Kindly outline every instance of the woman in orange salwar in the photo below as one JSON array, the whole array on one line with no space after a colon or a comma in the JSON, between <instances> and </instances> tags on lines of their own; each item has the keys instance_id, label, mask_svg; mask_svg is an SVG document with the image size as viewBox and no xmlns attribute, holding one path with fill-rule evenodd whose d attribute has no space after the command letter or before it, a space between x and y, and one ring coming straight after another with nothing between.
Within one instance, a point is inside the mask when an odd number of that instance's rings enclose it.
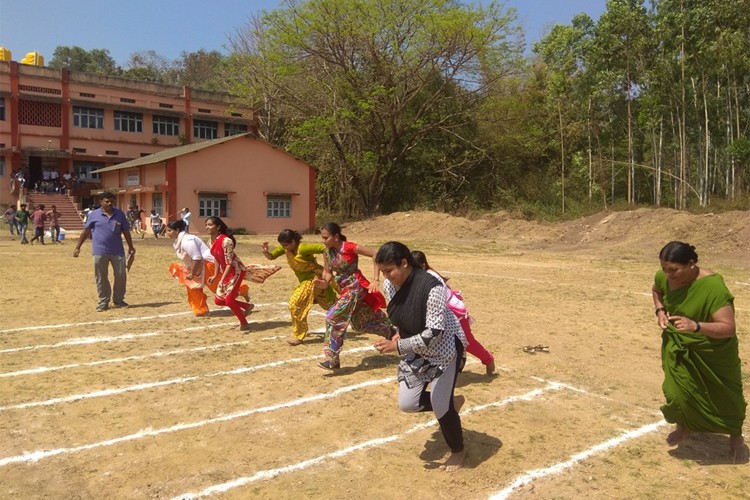
<instances>
[{"instance_id":1,"label":"woman in orange salwar","mask_svg":"<svg viewBox=\"0 0 750 500\"><path fill-rule=\"evenodd\" d=\"M205 278L207 271L207 265L209 261L213 264L213 259L210 250L204 242L194 235L187 233L184 221L177 220L169 223L167 227L166 234L174 240L173 246L177 256L183 262L179 263L172 263L169 268L170 274L186 287L188 302L195 315L200 317L209 315L206 295L204 291ZM210 270L213 274L213 265Z\"/></svg>"},{"instance_id":2,"label":"woman in orange salwar","mask_svg":"<svg viewBox=\"0 0 750 500\"><path fill-rule=\"evenodd\" d=\"M216 268L213 275L207 279L209 284L218 283L214 300L217 305L227 306L240 321L240 330L244 331L249 330L250 326L245 317L254 307L254 304L238 302L237 298L243 281L246 275L246 268L238 256L234 252L236 241L221 218L213 216L206 220L206 229L211 239L210 251L216 263Z\"/></svg>"}]
</instances>

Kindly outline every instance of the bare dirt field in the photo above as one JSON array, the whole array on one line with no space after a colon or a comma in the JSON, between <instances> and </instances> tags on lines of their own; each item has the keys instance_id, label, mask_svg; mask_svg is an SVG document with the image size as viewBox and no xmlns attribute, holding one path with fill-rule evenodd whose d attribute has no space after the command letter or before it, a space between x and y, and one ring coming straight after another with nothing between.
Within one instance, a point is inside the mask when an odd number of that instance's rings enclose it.
<instances>
[{"instance_id":1,"label":"bare dirt field","mask_svg":"<svg viewBox=\"0 0 750 500\"><path fill-rule=\"evenodd\" d=\"M501 213L474 220L426 212L399 213L345 226L349 239L374 248L387 240L399 240L426 253L432 263L463 294L475 320L475 336L495 354L499 376L486 377L483 366L470 357L456 389L467 401L461 412L467 454L465 468L452 474L436 468L448 454L432 413L406 414L397 411L396 358L373 350L374 335L349 333L338 373L332 376L315 366L322 356L322 335L314 332L301 347L287 346L290 325L286 302L296 279L286 266L263 285L251 284L253 331L240 332L229 310L215 310L209 318L196 318L189 312L183 288L167 274L167 265L175 260L170 240L136 239L137 258L128 280L128 307L95 314L96 298L89 242L74 260L72 234L62 245L20 246L2 226L0 252L0 498L189 498L214 495L223 498L318 499L371 498L455 499L510 498L750 498L750 465L731 463L727 436L696 435L674 449L664 443L669 427L661 418L660 332L656 325L650 293L659 247L676 238L696 245L701 265L722 274L734 294L746 397L750 401L750 213L742 212L696 216L665 209L604 213L568 223L544 224L518 220ZM276 235L240 236L238 250L245 263L266 263L258 246ZM320 333L325 320L320 308L311 315L311 326ZM549 352L525 353L524 345L549 345Z\"/></svg>"}]
</instances>

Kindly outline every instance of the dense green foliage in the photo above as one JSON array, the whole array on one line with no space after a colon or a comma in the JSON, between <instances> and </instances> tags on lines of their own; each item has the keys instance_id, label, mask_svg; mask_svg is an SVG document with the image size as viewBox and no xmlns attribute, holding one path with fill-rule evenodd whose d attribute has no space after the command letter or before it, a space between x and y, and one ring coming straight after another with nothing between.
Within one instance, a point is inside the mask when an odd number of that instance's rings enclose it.
<instances>
[{"instance_id":1,"label":"dense green foliage","mask_svg":"<svg viewBox=\"0 0 750 500\"><path fill-rule=\"evenodd\" d=\"M519 28L513 11L491 2L480 6L445 0L287 0L281 9L259 15L234 35L226 79L233 91L259 108L262 136L318 167L319 207L343 215L365 215L419 207L445 210L508 209L536 215L573 215L614 205L655 204L679 208L746 203L748 195L750 142L750 10L744 0L657 0L609 0L605 12L597 22L582 13L566 25L557 25L535 45L533 57L520 61Z\"/></svg>"},{"instance_id":2,"label":"dense green foliage","mask_svg":"<svg viewBox=\"0 0 750 500\"><path fill-rule=\"evenodd\" d=\"M93 49L88 51L78 46L57 46L47 67L106 75L179 86L189 86L197 89L211 91L223 91L225 87L222 77L222 66L227 58L217 51L208 52L203 49L193 53L183 52L179 58L173 61L168 60L154 51L145 51L132 53L125 68L119 66L110 55L108 49Z\"/></svg>"},{"instance_id":3,"label":"dense green foliage","mask_svg":"<svg viewBox=\"0 0 750 500\"><path fill-rule=\"evenodd\" d=\"M574 216L612 206L656 205L680 208L747 208L750 190L750 13L746 0L607 0L606 9L598 21L580 13L567 25L557 25L523 58L523 35L514 11L497 3L469 4L455 0L285 0L279 9L257 15L231 37L231 55L200 51L170 62L151 52L133 54L125 71L113 64L106 50L84 51L76 47L59 47L50 65L229 92L257 109L263 138L317 167L318 208L347 217L419 208L453 211L504 209L531 216Z\"/></svg>"}]
</instances>

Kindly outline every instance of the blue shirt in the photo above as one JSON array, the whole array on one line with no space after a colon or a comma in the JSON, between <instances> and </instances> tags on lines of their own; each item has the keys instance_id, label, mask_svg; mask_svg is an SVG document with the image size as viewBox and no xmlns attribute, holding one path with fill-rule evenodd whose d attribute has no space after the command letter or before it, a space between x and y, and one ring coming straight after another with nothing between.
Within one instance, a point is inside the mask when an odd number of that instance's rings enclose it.
<instances>
[{"instance_id":1,"label":"blue shirt","mask_svg":"<svg viewBox=\"0 0 750 500\"><path fill-rule=\"evenodd\" d=\"M85 228L91 230L92 248L92 255L114 255L125 256L122 238L123 231L129 231L130 227L125 214L120 210L113 207L113 211L111 216L107 215L101 208L89 212L86 223Z\"/></svg>"}]
</instances>

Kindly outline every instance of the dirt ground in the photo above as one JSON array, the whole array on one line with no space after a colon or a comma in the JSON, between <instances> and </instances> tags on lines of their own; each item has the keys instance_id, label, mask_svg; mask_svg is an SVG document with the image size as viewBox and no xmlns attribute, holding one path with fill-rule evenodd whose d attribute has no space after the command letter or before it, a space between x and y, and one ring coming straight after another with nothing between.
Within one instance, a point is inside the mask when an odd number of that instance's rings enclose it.
<instances>
[{"instance_id":1,"label":"dirt ground","mask_svg":"<svg viewBox=\"0 0 750 500\"><path fill-rule=\"evenodd\" d=\"M436 468L448 453L431 413L405 414L397 410L396 358L373 350L373 334L348 334L340 372L331 377L316 366L322 355L323 310L317 309L310 318L314 333L298 348L285 344L291 328L285 303L296 280L286 265L263 285L251 284L253 331L240 332L229 310L217 310L208 318L194 318L188 310L184 290L165 271L174 258L170 240L136 239L137 258L128 280L127 308L95 313L96 297L89 243L74 260L72 235L61 245L21 246L2 228L0 243L0 498L190 498L214 494L223 498L411 498L418 499L543 498L750 498L750 465L731 463L727 436L696 435L674 449L663 441L670 427L661 420L660 332L656 326L650 292L659 247L676 238L696 245L702 265L722 274L734 294L746 397L750 400L750 216L748 212L696 216L665 209L604 213L568 223L543 224L513 219L503 212L475 220L427 212L399 213L345 226L349 239L374 248L391 239L427 253L433 266L462 291L473 317L476 338L495 354L500 374L490 378L471 356L456 390L468 400L461 412L467 455L465 469L449 474ZM246 263L266 263L258 244L275 240L274 235L240 236L238 251ZM549 345L549 352L525 353L524 345Z\"/></svg>"}]
</instances>

